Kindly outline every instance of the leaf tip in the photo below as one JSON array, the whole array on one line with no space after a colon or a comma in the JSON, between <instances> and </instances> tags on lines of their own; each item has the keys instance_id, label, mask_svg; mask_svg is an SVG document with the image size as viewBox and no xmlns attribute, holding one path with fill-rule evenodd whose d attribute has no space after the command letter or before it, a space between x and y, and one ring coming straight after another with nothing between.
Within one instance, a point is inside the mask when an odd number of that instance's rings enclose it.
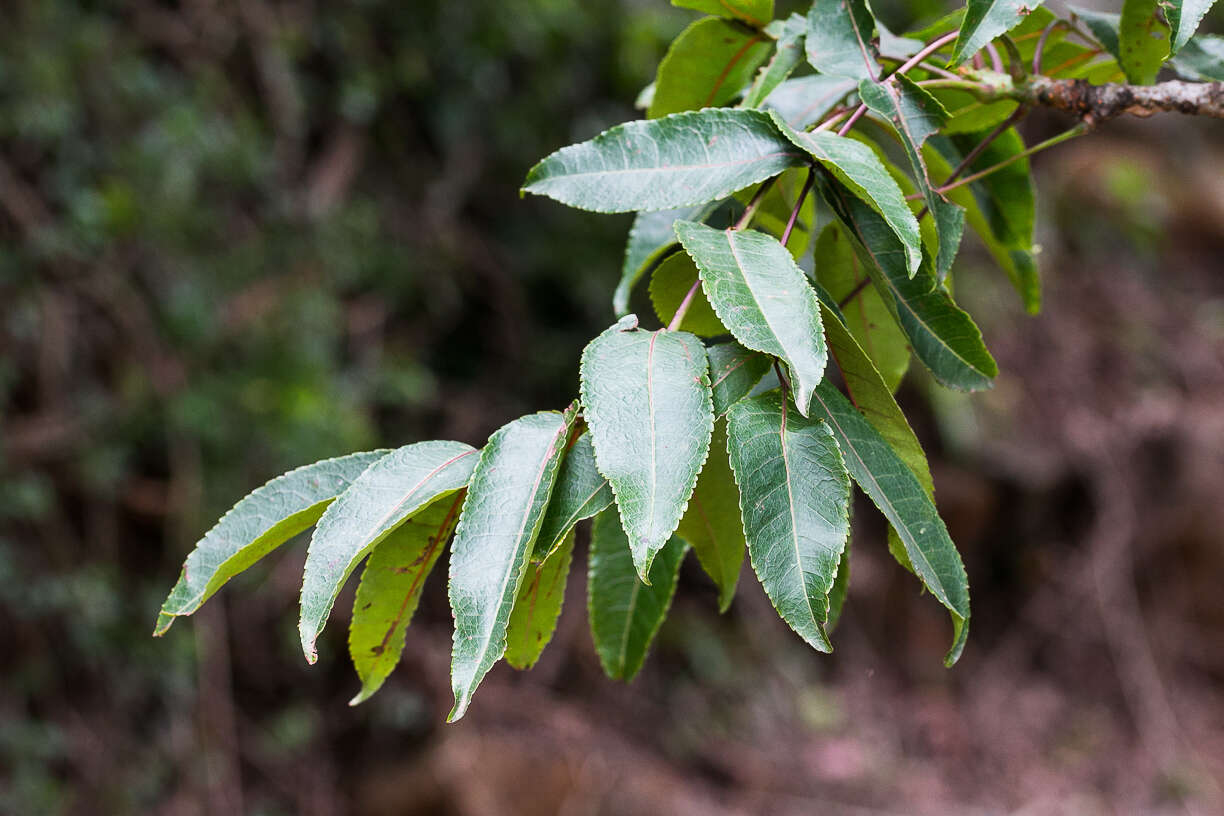
<instances>
[{"instance_id":1,"label":"leaf tip","mask_svg":"<svg viewBox=\"0 0 1224 816\"><path fill-rule=\"evenodd\" d=\"M162 611L164 612L160 612L152 634L153 637L162 637L169 629L175 621L176 616Z\"/></svg>"},{"instance_id":2,"label":"leaf tip","mask_svg":"<svg viewBox=\"0 0 1224 816\"><path fill-rule=\"evenodd\" d=\"M467 694L456 694L455 704L446 719L447 724L456 722L465 715L470 699Z\"/></svg>"}]
</instances>

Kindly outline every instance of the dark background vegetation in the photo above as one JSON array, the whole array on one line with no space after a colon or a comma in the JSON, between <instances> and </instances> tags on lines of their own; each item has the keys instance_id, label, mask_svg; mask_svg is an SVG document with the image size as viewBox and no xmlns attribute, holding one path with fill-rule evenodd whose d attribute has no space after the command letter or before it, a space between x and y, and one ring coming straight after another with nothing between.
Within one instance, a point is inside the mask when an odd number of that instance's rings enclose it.
<instances>
[{"instance_id":1,"label":"dark background vegetation","mask_svg":"<svg viewBox=\"0 0 1224 816\"><path fill-rule=\"evenodd\" d=\"M671 616L642 675L628 688L602 678L587 635L580 563L555 642L532 673L495 669L462 723L445 727L450 620L439 566L409 636L403 664L373 701L351 710L343 599L312 669L303 664L293 626L305 540L284 547L159 641L149 637L158 607L195 539L246 490L293 466L354 450L445 437L477 444L506 420L571 400L581 346L607 324L627 217L594 216L516 194L519 180L541 155L636 114L629 105L688 14L660 2L190 0L0 2L0 813L139 814L1219 813L1224 804L1224 547L1224 128L1215 122L1116 122L1037 161L1046 311L1029 319L981 248L968 245L958 266L958 295L976 314L1003 371L993 392L968 398L939 391L915 370L900 394L933 458L940 505L964 554L974 592L974 632L960 665L943 670L947 618L887 556L875 511L858 504L851 592L833 657L812 653L779 622L748 573L732 610L719 617L712 586L689 561ZM937 4L879 4L896 29L939 12ZM1060 121L1039 117L1025 126L1032 139L1052 134Z\"/></svg>"}]
</instances>

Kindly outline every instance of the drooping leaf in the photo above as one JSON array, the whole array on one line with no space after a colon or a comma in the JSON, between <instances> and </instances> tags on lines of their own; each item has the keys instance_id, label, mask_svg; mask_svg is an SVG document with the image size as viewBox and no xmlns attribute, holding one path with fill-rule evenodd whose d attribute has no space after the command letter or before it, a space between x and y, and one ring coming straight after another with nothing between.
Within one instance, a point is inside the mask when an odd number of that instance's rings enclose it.
<instances>
[{"instance_id":1,"label":"drooping leaf","mask_svg":"<svg viewBox=\"0 0 1224 816\"><path fill-rule=\"evenodd\" d=\"M1224 36L1200 35L1191 40L1171 62L1180 75L1189 79L1201 81L1224 81Z\"/></svg>"},{"instance_id":2,"label":"drooping leaf","mask_svg":"<svg viewBox=\"0 0 1224 816\"><path fill-rule=\"evenodd\" d=\"M612 488L597 470L590 433L583 433L566 453L561 465L534 549L533 560L539 562L562 543L566 535L578 521L591 517L613 503Z\"/></svg>"},{"instance_id":3,"label":"drooping leaf","mask_svg":"<svg viewBox=\"0 0 1224 816\"><path fill-rule=\"evenodd\" d=\"M572 526L559 545L552 550L542 562L529 564L511 613L507 634L506 660L515 669L527 669L535 664L553 635L560 614L572 561L575 535Z\"/></svg>"},{"instance_id":4,"label":"drooping leaf","mask_svg":"<svg viewBox=\"0 0 1224 816\"><path fill-rule=\"evenodd\" d=\"M647 115L653 119L673 113L723 105L731 100L752 80L753 74L769 53L772 43L765 33L714 17L707 17L694 22L673 41L657 70L654 94Z\"/></svg>"},{"instance_id":5,"label":"drooping leaf","mask_svg":"<svg viewBox=\"0 0 1224 816\"><path fill-rule=\"evenodd\" d=\"M1040 5L1044 0L967 0L966 10L954 48L949 66L954 67L962 63L997 37L1009 31L1021 23L1025 16Z\"/></svg>"},{"instance_id":6,"label":"drooping leaf","mask_svg":"<svg viewBox=\"0 0 1224 816\"><path fill-rule=\"evenodd\" d=\"M453 544L450 562L449 597L455 624L452 653L451 676L455 704L447 719L452 722L463 716L480 681L505 652L507 627L549 500L576 410L573 406L564 413L548 412L526 416L507 424L491 436L474 469Z\"/></svg>"},{"instance_id":7,"label":"drooping leaf","mask_svg":"<svg viewBox=\"0 0 1224 816\"><path fill-rule=\"evenodd\" d=\"M376 545L413 514L438 499L466 486L476 462L478 450L459 442L434 441L406 445L385 456L361 474L321 517L311 540L304 568L299 633L304 654L311 664L317 660L316 641L329 616L336 598L354 568Z\"/></svg>"},{"instance_id":8,"label":"drooping leaf","mask_svg":"<svg viewBox=\"0 0 1224 816\"><path fill-rule=\"evenodd\" d=\"M1124 0L1119 27L1119 61L1129 81L1134 84L1147 85L1154 83L1161 67L1170 55L1170 28L1161 15L1160 0Z\"/></svg>"},{"instance_id":9,"label":"drooping leaf","mask_svg":"<svg viewBox=\"0 0 1224 816\"><path fill-rule=\"evenodd\" d=\"M964 228L965 211L936 191L922 154L922 145L947 122L947 113L933 96L902 74L879 84L864 80L859 86L860 97L869 108L887 120L900 137L911 164L916 183L934 220L938 244L936 260L936 278L941 281L945 278L957 253Z\"/></svg>"},{"instance_id":10,"label":"drooping leaf","mask_svg":"<svg viewBox=\"0 0 1224 816\"><path fill-rule=\"evenodd\" d=\"M670 249L678 247L672 225L678 219L702 221L709 215L712 205L706 204L661 211L638 213L630 230L623 261L621 277L613 296L613 308L617 318L628 313L631 293L638 280L664 257Z\"/></svg>"},{"instance_id":11,"label":"drooping leaf","mask_svg":"<svg viewBox=\"0 0 1224 816\"><path fill-rule=\"evenodd\" d=\"M386 450L375 450L317 462L297 469L271 480L242 499L199 541L184 563L180 577L160 611L154 635L162 636L178 617L192 614L231 578L249 567L289 539L314 525L332 501L339 495L368 467L390 452Z\"/></svg>"},{"instance_id":12,"label":"drooping leaf","mask_svg":"<svg viewBox=\"0 0 1224 816\"><path fill-rule=\"evenodd\" d=\"M775 112L793 128L801 130L815 123L825 116L839 100L856 89L857 83L851 78L822 75L809 75L785 80L766 98L764 107Z\"/></svg>"},{"instance_id":13,"label":"drooping leaf","mask_svg":"<svg viewBox=\"0 0 1224 816\"><path fill-rule=\"evenodd\" d=\"M692 287L698 281L698 271L692 259L685 252L678 252L664 260L652 275L649 288L651 300L656 314L663 325L669 325L672 318ZM721 322L700 287L694 294L678 329L704 337L711 337L728 334L728 329Z\"/></svg>"},{"instance_id":14,"label":"drooping leaf","mask_svg":"<svg viewBox=\"0 0 1224 816\"><path fill-rule=\"evenodd\" d=\"M614 511L608 510L596 515L592 529L588 573L588 611L595 648L605 673L612 679L631 681L640 669L654 637L666 616L677 584L679 568L688 546L682 539L673 536L659 552L650 569L650 584L645 584L639 579L624 531Z\"/></svg>"},{"instance_id":15,"label":"drooping leaf","mask_svg":"<svg viewBox=\"0 0 1224 816\"><path fill-rule=\"evenodd\" d=\"M850 576L850 562L851 540L848 536L839 562L833 586L829 595L829 606L828 621L825 626L826 634L831 633L840 619L841 614L848 591Z\"/></svg>"},{"instance_id":16,"label":"drooping leaf","mask_svg":"<svg viewBox=\"0 0 1224 816\"><path fill-rule=\"evenodd\" d=\"M739 494L728 460L726 423L718 422L712 437L710 454L699 478L687 510L678 527L677 534L692 546L700 564L718 588L719 610L725 613L734 596L745 551L744 532L738 508Z\"/></svg>"},{"instance_id":17,"label":"drooping leaf","mask_svg":"<svg viewBox=\"0 0 1224 816\"><path fill-rule=\"evenodd\" d=\"M879 215L835 182L830 181L823 188L826 199L851 236L876 286L892 297L885 300L910 340L912 349L937 379L946 386L963 390L976 390L990 387L997 372L997 365L983 344L980 332L968 314L958 308L943 287L938 285L928 265L911 279L906 276L903 249L895 235Z\"/></svg>"},{"instance_id":18,"label":"drooping leaf","mask_svg":"<svg viewBox=\"0 0 1224 816\"><path fill-rule=\"evenodd\" d=\"M355 597L349 631L349 649L356 671L362 682L361 691L350 701L350 705L359 704L374 694L399 662L405 640L405 632L416 610L424 584L450 537L458 520L463 496L462 492L434 501L398 526L376 546L365 565Z\"/></svg>"},{"instance_id":19,"label":"drooping leaf","mask_svg":"<svg viewBox=\"0 0 1224 816\"><path fill-rule=\"evenodd\" d=\"M712 345L707 348L713 400L713 410L716 418L721 418L731 405L748 394L770 368L772 362L768 356L745 348L735 341Z\"/></svg>"},{"instance_id":20,"label":"drooping leaf","mask_svg":"<svg viewBox=\"0 0 1224 816\"><path fill-rule=\"evenodd\" d=\"M766 25L773 17L773 0L672 0L673 6L691 9L717 16L736 18L758 27Z\"/></svg>"},{"instance_id":21,"label":"drooping leaf","mask_svg":"<svg viewBox=\"0 0 1224 816\"><path fill-rule=\"evenodd\" d=\"M1214 4L1216 0L1169 0L1165 6L1165 12L1171 32L1171 41L1170 54L1175 55L1187 44L1194 35L1204 17Z\"/></svg>"},{"instance_id":22,"label":"drooping leaf","mask_svg":"<svg viewBox=\"0 0 1224 816\"><path fill-rule=\"evenodd\" d=\"M739 487L740 507L753 569L781 618L812 647L825 653L832 650L824 628L829 616L829 598L839 561L849 533L848 505L850 494L849 476L828 423L795 415L780 392L774 391L737 402L728 413L729 458Z\"/></svg>"},{"instance_id":23,"label":"drooping leaf","mask_svg":"<svg viewBox=\"0 0 1224 816\"><path fill-rule=\"evenodd\" d=\"M571 206L599 212L624 212L638 210L658 210L694 205L722 198L806 161L801 152L780 136L767 115L757 110L710 109L673 115L655 120L631 121L615 127L589 141L563 148L542 160L529 173L522 191L548 196Z\"/></svg>"},{"instance_id":24,"label":"drooping leaf","mask_svg":"<svg viewBox=\"0 0 1224 816\"><path fill-rule=\"evenodd\" d=\"M782 25L781 30L776 39L775 52L768 62L761 68L741 103L741 107L758 108L793 71L803 59L804 53L803 43L806 30L806 21L801 15L793 14Z\"/></svg>"},{"instance_id":25,"label":"drooping leaf","mask_svg":"<svg viewBox=\"0 0 1224 816\"><path fill-rule=\"evenodd\" d=\"M636 317L629 316L599 335L583 351L581 366L581 391L584 414L591 431L598 470L610 482L640 577L648 581L651 562L676 529L706 458L713 426L712 406L705 349L697 338L689 333L663 330L648 332L636 328Z\"/></svg>"},{"instance_id":26,"label":"drooping leaf","mask_svg":"<svg viewBox=\"0 0 1224 816\"><path fill-rule=\"evenodd\" d=\"M805 276L782 245L769 236L751 230L717 230L692 222L678 221L675 228L681 243L700 269L703 289L715 312L739 342L747 348L776 356L788 364L795 387L795 400L801 414L807 415L807 402L815 385L823 376L826 356L819 312L819 303Z\"/></svg>"},{"instance_id":27,"label":"drooping leaf","mask_svg":"<svg viewBox=\"0 0 1224 816\"><path fill-rule=\"evenodd\" d=\"M809 62L820 74L875 80L880 76L882 70L878 60L879 54L876 46L875 21L865 0L815 0L807 16L806 54Z\"/></svg>"},{"instance_id":28,"label":"drooping leaf","mask_svg":"<svg viewBox=\"0 0 1224 816\"><path fill-rule=\"evenodd\" d=\"M918 224L899 187L871 148L857 141L827 132L803 132L794 130L773 113L775 123L786 137L809 153L843 185L869 205L891 228L904 251L909 274L915 273L921 263L921 238Z\"/></svg>"},{"instance_id":29,"label":"drooping leaf","mask_svg":"<svg viewBox=\"0 0 1224 816\"><path fill-rule=\"evenodd\" d=\"M813 404L813 411L827 422L837 441L850 474L895 529L917 574L927 588L951 613L954 629L953 645L944 661L950 666L959 658L967 633L970 610L967 577L959 555L932 501L910 469L875 429L836 388L826 382L817 389Z\"/></svg>"}]
</instances>

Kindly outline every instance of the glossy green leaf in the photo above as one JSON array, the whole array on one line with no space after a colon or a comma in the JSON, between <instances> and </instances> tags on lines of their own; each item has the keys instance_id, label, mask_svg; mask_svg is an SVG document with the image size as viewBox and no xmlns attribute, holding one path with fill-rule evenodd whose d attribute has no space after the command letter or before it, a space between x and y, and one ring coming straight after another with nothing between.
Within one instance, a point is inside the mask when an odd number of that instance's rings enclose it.
<instances>
[{"instance_id":1,"label":"glossy green leaf","mask_svg":"<svg viewBox=\"0 0 1224 816\"><path fill-rule=\"evenodd\" d=\"M922 153L922 145L947 122L947 113L936 99L903 75L891 77L883 83L861 82L859 90L861 99L873 111L888 121L900 137L912 167L914 178L934 221L938 245L936 260L936 278L941 281L945 278L958 251L965 224L965 211L935 191L935 181L931 178Z\"/></svg>"},{"instance_id":2,"label":"glossy green leaf","mask_svg":"<svg viewBox=\"0 0 1224 816\"><path fill-rule=\"evenodd\" d=\"M1200 35L1191 40L1172 61L1173 66L1181 76L1194 80L1205 81L1224 81L1224 36Z\"/></svg>"},{"instance_id":3,"label":"glossy green leaf","mask_svg":"<svg viewBox=\"0 0 1224 816\"><path fill-rule=\"evenodd\" d=\"M473 472L451 552L448 594L455 623L452 652L451 675L455 704L447 719L453 722L464 714L480 681L506 650L507 630L512 610L529 563L576 412L573 407L564 413L548 412L525 416L504 426L490 437Z\"/></svg>"},{"instance_id":4,"label":"glossy green leaf","mask_svg":"<svg viewBox=\"0 0 1224 816\"><path fill-rule=\"evenodd\" d=\"M462 492L434 501L398 526L375 547L364 567L355 597L349 631L349 649L356 671L362 682L361 690L350 702L350 706L362 703L377 691L398 663L404 646L406 630L416 610L424 584L450 537L458 520L463 496Z\"/></svg>"},{"instance_id":5,"label":"glossy green leaf","mask_svg":"<svg viewBox=\"0 0 1224 816\"><path fill-rule=\"evenodd\" d=\"M694 22L673 41L657 70L654 95L648 110L648 117L653 119L673 113L723 105L733 99L751 81L757 68L767 57L773 44L763 32L713 17L707 17Z\"/></svg>"},{"instance_id":6,"label":"glossy green leaf","mask_svg":"<svg viewBox=\"0 0 1224 816\"><path fill-rule=\"evenodd\" d=\"M640 577L647 581L652 561L677 528L706 457L713 426L713 414L705 351L699 339L689 333L661 330L650 332L637 329L636 318L629 316L591 341L583 352L581 366L581 392L584 415L591 432L598 470L610 482Z\"/></svg>"},{"instance_id":7,"label":"glossy green leaf","mask_svg":"<svg viewBox=\"0 0 1224 816\"><path fill-rule=\"evenodd\" d=\"M526 669L535 665L554 633L564 599L568 577L572 563L575 536L572 526L557 547L551 551L542 562L529 564L512 609L507 633L506 660L515 669Z\"/></svg>"},{"instance_id":8,"label":"glossy green leaf","mask_svg":"<svg viewBox=\"0 0 1224 816\"><path fill-rule=\"evenodd\" d=\"M879 54L876 45L875 20L865 0L815 0L808 13L807 19L806 52L809 63L821 74L875 80L883 71L878 61Z\"/></svg>"},{"instance_id":9,"label":"glossy green leaf","mask_svg":"<svg viewBox=\"0 0 1224 816\"><path fill-rule=\"evenodd\" d=\"M741 103L741 107L758 108L795 69L804 57L804 38L806 31L806 21L801 15L793 14L783 23L781 32L777 38L774 54L765 65L761 68Z\"/></svg>"},{"instance_id":10,"label":"glossy green leaf","mask_svg":"<svg viewBox=\"0 0 1224 816\"><path fill-rule=\"evenodd\" d=\"M478 450L459 442L433 441L406 445L385 456L361 474L321 517L311 540L304 568L299 633L304 654L310 663L317 661L316 640L326 623L336 598L351 572L370 551L399 525L435 500L466 486L476 462Z\"/></svg>"},{"instance_id":11,"label":"glossy green leaf","mask_svg":"<svg viewBox=\"0 0 1224 816\"><path fill-rule=\"evenodd\" d=\"M692 546L700 564L717 586L720 613L726 611L734 596L745 551L745 536L738 508L739 494L728 459L726 422L716 423L708 459L701 473L687 510L678 527L677 534Z\"/></svg>"},{"instance_id":12,"label":"glossy green leaf","mask_svg":"<svg viewBox=\"0 0 1224 816\"><path fill-rule=\"evenodd\" d=\"M764 107L775 112L793 128L801 130L817 122L830 112L837 103L857 88L857 82L851 78L822 75L810 75L788 79L780 84L765 100Z\"/></svg>"},{"instance_id":13,"label":"glossy green leaf","mask_svg":"<svg viewBox=\"0 0 1224 816\"><path fill-rule=\"evenodd\" d=\"M869 205L891 228L904 251L909 274L915 273L921 263L921 238L918 224L898 185L872 149L858 141L827 132L808 132L796 131L774 114L774 120L783 134L795 144L808 152L842 184Z\"/></svg>"},{"instance_id":14,"label":"glossy green leaf","mask_svg":"<svg viewBox=\"0 0 1224 816\"><path fill-rule=\"evenodd\" d=\"M903 249L888 225L876 213L839 185L832 182L824 186L825 197L856 243L856 247L877 287L891 296L890 308L910 340L912 349L937 379L946 386L964 390L976 390L990 387L997 372L997 365L983 344L980 332L967 313L958 308L943 287L938 285L928 266L912 279L906 275Z\"/></svg>"},{"instance_id":15,"label":"glossy green leaf","mask_svg":"<svg viewBox=\"0 0 1224 816\"><path fill-rule=\"evenodd\" d=\"M612 128L589 141L559 149L531 168L522 191L546 195L571 206L599 212L619 212L668 209L699 204L721 198L805 162L807 158L788 141L780 136L766 113L754 110L711 109L670 115L658 120L631 121Z\"/></svg>"},{"instance_id":16,"label":"glossy green leaf","mask_svg":"<svg viewBox=\"0 0 1224 816\"><path fill-rule=\"evenodd\" d=\"M738 341L747 348L778 357L788 365L795 387L795 398L799 411L805 416L812 389L823 376L827 357L820 320L818 301L805 276L784 247L770 236L751 230L716 230L697 223L680 221L674 226L682 245L700 269L703 289L714 310Z\"/></svg>"},{"instance_id":17,"label":"glossy green leaf","mask_svg":"<svg viewBox=\"0 0 1224 816\"><path fill-rule=\"evenodd\" d=\"M621 277L613 296L613 311L619 317L628 313L630 297L633 288L643 275L665 258L669 251L678 247L672 224L678 219L702 221L707 217L714 205L704 204L696 206L650 212L638 213L630 230L623 261Z\"/></svg>"},{"instance_id":18,"label":"glossy green leaf","mask_svg":"<svg viewBox=\"0 0 1224 816\"><path fill-rule=\"evenodd\" d=\"M583 433L567 451L561 465L534 549L533 560L539 562L560 545L569 531L580 521L596 514L611 505L614 499L610 485L597 470L590 433Z\"/></svg>"},{"instance_id":19,"label":"glossy green leaf","mask_svg":"<svg viewBox=\"0 0 1224 816\"><path fill-rule=\"evenodd\" d=\"M728 432L730 460L740 492L740 508L752 566L772 603L784 621L812 647L824 652L832 651L825 628L829 615L829 595L849 532L848 506L850 495L849 476L828 423L795 415L780 392L774 391L737 402L728 412Z\"/></svg>"},{"instance_id":20,"label":"glossy green leaf","mask_svg":"<svg viewBox=\"0 0 1224 816\"><path fill-rule=\"evenodd\" d=\"M1119 61L1129 81L1134 84L1147 85L1154 83L1161 67L1170 55L1170 28L1161 15L1160 0L1124 0L1119 27Z\"/></svg>"},{"instance_id":21,"label":"glossy green leaf","mask_svg":"<svg viewBox=\"0 0 1224 816\"><path fill-rule=\"evenodd\" d=\"M1021 23L1027 14L1041 4L1042 0L967 0L966 9L949 65L954 67L965 61L997 37L1006 33Z\"/></svg>"},{"instance_id":22,"label":"glossy green leaf","mask_svg":"<svg viewBox=\"0 0 1224 816\"><path fill-rule=\"evenodd\" d=\"M669 325L672 318L698 278L698 271L692 259L685 252L677 252L662 262L652 275L649 290L654 311L663 325ZM718 318L703 292L699 288L692 298L678 329L704 337L711 337L728 334L728 330Z\"/></svg>"},{"instance_id":23,"label":"glossy green leaf","mask_svg":"<svg viewBox=\"0 0 1224 816\"><path fill-rule=\"evenodd\" d=\"M731 405L748 394L769 369L772 363L768 356L745 348L735 341L708 346L707 351L713 399L713 408L716 419L722 417Z\"/></svg>"},{"instance_id":24,"label":"glossy green leaf","mask_svg":"<svg viewBox=\"0 0 1224 816\"><path fill-rule=\"evenodd\" d=\"M754 26L760 27L766 25L773 17L773 0L672 0L673 6L691 9L717 16L740 19Z\"/></svg>"},{"instance_id":25,"label":"glossy green leaf","mask_svg":"<svg viewBox=\"0 0 1224 816\"><path fill-rule=\"evenodd\" d=\"M969 605L968 581L959 555L934 504L910 469L875 429L835 387L824 382L817 390L813 403L813 413L826 421L839 445L848 472L888 520L903 542L906 553L923 584L951 613L954 631L953 644L944 662L951 666L959 657L968 633Z\"/></svg>"},{"instance_id":26,"label":"glossy green leaf","mask_svg":"<svg viewBox=\"0 0 1224 816\"><path fill-rule=\"evenodd\" d=\"M207 532L186 559L180 577L160 611L154 635L162 636L178 617L192 614L231 578L249 567L289 539L314 525L332 501L346 489L367 468L390 452L384 449L325 460L299 468L276 478L244 497Z\"/></svg>"},{"instance_id":27,"label":"glossy green leaf","mask_svg":"<svg viewBox=\"0 0 1224 816\"><path fill-rule=\"evenodd\" d=\"M1171 31L1171 42L1170 53L1175 56L1190 40L1194 35L1204 17L1214 4L1216 0L1167 0L1165 7L1165 14Z\"/></svg>"},{"instance_id":28,"label":"glossy green leaf","mask_svg":"<svg viewBox=\"0 0 1224 816\"><path fill-rule=\"evenodd\" d=\"M688 545L678 537L671 537L655 559L649 573L650 583L646 585L639 579L626 537L614 511L608 510L596 516L593 524L589 560L588 587L588 610L593 641L603 669L610 678L631 681L641 667L651 644L668 611L676 587L679 569Z\"/></svg>"}]
</instances>

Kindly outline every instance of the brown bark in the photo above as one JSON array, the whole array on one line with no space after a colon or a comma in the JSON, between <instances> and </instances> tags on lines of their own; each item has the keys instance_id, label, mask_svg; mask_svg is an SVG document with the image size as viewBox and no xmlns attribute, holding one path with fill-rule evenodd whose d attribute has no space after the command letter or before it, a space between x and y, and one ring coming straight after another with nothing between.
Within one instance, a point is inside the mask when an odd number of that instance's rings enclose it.
<instances>
[{"instance_id":1,"label":"brown bark","mask_svg":"<svg viewBox=\"0 0 1224 816\"><path fill-rule=\"evenodd\" d=\"M1078 116L1092 124L1127 114L1144 117L1163 112L1174 112L1218 118L1224 118L1224 82L1200 83L1170 81L1144 86L1111 83L1094 85L1080 79L1054 79L1037 74L1016 88L1015 98L1028 104L1052 107Z\"/></svg>"}]
</instances>

